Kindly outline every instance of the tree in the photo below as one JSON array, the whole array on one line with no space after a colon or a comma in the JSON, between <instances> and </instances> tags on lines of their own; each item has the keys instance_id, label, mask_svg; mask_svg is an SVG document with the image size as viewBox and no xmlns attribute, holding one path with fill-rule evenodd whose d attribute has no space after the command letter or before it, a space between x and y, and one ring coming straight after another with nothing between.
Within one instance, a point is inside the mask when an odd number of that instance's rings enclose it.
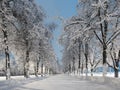
<instances>
[{"instance_id":1,"label":"tree","mask_svg":"<svg viewBox=\"0 0 120 90\"><path fill-rule=\"evenodd\" d=\"M119 43L117 42L117 45L115 41L112 42L111 46L109 47L109 56L110 58L109 58L109 61L107 61L108 66L114 69L114 76L117 78L119 77L118 71L119 72L119 62L120 62L120 50L118 48L119 48ZM112 61L112 64L111 64L111 61ZM117 40L116 40L117 41Z\"/></svg>"},{"instance_id":2,"label":"tree","mask_svg":"<svg viewBox=\"0 0 120 90\"><path fill-rule=\"evenodd\" d=\"M48 69L51 69L52 72L57 72L57 61L56 56L54 53L54 51L51 42L52 38L53 38L52 33L56 26L56 24L52 23L50 23L47 27L44 23L45 14L42 9L42 7L38 7L35 3L34 0L1 0L0 3L0 32L3 32L0 34L0 38L1 44L0 42L1 47L0 49L4 48L5 52L6 60L6 79L9 79L10 77L10 72L12 73L12 75L19 74L23 74L24 72L24 76L27 78L29 77L29 73L33 73L34 72L29 72L30 66L31 66L30 63L34 64L35 75L38 76L40 63L43 65L41 66L47 66ZM11 57L14 56L15 58L14 62L11 61L12 63L10 64L10 57ZM14 71L14 67L18 70L19 71ZM12 65L11 69L13 69L10 71L10 65L11 65Z\"/></svg>"},{"instance_id":3,"label":"tree","mask_svg":"<svg viewBox=\"0 0 120 90\"><path fill-rule=\"evenodd\" d=\"M97 38L100 42L102 46L103 52L102 51L103 59L103 75L104 77L106 73L107 57L107 48L110 43L118 36L120 32L118 24L120 23L118 21L119 15L120 14L116 13L116 16L114 16L114 13L118 11L119 6L118 5L117 1L111 1L113 0L107 1L109 0L103 0L103 2L100 1L102 0L96 0L96 4L92 4L94 8L93 12L94 10L93 15L91 17L94 15L93 19L92 17L91 20L94 19L97 21L91 25L95 25L96 24L100 26L99 28L101 28L96 30L95 28L93 31ZM110 5L114 3L114 6ZM111 25L111 23L113 23L114 21L114 24ZM97 12L96 15L94 12ZM97 19L94 18L99 18ZM114 31L111 31L112 30Z\"/></svg>"},{"instance_id":4,"label":"tree","mask_svg":"<svg viewBox=\"0 0 120 90\"><path fill-rule=\"evenodd\" d=\"M10 26L13 27L13 26L17 27L13 24L15 23L13 22L15 18L13 17L12 12L10 5L10 4L12 0L1 0L0 3L0 22L1 20L0 24L0 28L3 34L4 39L3 40L4 44L4 48L6 63L6 71L5 69L6 75L6 79L10 79L10 58L9 43L9 35L8 37L10 30L11 32L10 28L11 30Z\"/></svg>"},{"instance_id":5,"label":"tree","mask_svg":"<svg viewBox=\"0 0 120 90\"><path fill-rule=\"evenodd\" d=\"M32 41L38 36L34 36L37 35L39 36L36 31L38 30L35 30L38 25L42 27L42 23L44 15L41 9L39 7L38 9L36 5L33 1L25 0L22 1L20 0L15 1L17 0L13 1L14 3L13 8L12 6L14 18L15 17L17 18L20 29L17 33L17 35L18 37L19 35L18 40L22 40L20 42L23 46L23 43L26 49L26 59L24 63L24 74L27 79L29 76L29 63L30 59L29 57L31 50L32 52L32 48L33 42Z\"/></svg>"},{"instance_id":6,"label":"tree","mask_svg":"<svg viewBox=\"0 0 120 90\"><path fill-rule=\"evenodd\" d=\"M88 58L90 54L89 51L91 45L89 42L96 40L97 43L100 43L97 45L101 47L98 49L102 50L96 53L102 54L103 68L103 76L105 76L107 71L107 58L108 47L109 47L111 42L117 38L120 33L119 26L119 1L113 0L79 0L79 4L77 5L78 15L76 16L71 17L73 18L68 19L64 25L64 31L61 39L64 39L62 43L64 44L64 47L69 49L75 45L76 43L74 42L78 42L79 43L78 46L79 50L76 52L80 52L80 42L81 43L83 48L82 50L85 57L82 56L83 59L85 59L86 66L86 70L87 70L88 62L93 66L93 63L90 61L88 60L91 58ZM78 65L80 68L80 53L79 54L77 53L79 57L78 56L79 61ZM100 62L98 60L98 62L94 67ZM82 62L82 69L84 64ZM81 61L84 62L84 60ZM66 50L68 49L63 49ZM67 41L68 39L68 43ZM97 42L98 41L100 42ZM67 43L69 44L66 44Z\"/></svg>"}]
</instances>

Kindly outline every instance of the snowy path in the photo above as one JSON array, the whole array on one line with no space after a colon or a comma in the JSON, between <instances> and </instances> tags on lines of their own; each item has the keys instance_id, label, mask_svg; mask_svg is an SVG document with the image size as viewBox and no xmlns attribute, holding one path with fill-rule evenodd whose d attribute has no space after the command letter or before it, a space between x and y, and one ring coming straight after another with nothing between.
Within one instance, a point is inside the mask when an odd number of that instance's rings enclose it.
<instances>
[{"instance_id":1,"label":"snowy path","mask_svg":"<svg viewBox=\"0 0 120 90\"><path fill-rule=\"evenodd\" d=\"M107 85L94 83L89 81L83 80L81 80L77 78L71 76L63 75L56 75L58 76L54 76L47 78L46 79L37 81L23 85L14 89L15 90L119 90L112 87Z\"/></svg>"}]
</instances>

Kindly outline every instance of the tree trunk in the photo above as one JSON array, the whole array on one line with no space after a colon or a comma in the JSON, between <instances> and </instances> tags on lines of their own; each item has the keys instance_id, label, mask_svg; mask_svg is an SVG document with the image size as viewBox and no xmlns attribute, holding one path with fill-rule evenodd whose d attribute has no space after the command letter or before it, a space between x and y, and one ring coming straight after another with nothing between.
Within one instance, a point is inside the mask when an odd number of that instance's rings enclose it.
<instances>
[{"instance_id":1,"label":"tree trunk","mask_svg":"<svg viewBox=\"0 0 120 90\"><path fill-rule=\"evenodd\" d=\"M117 79L118 77L118 71L119 73L118 69L114 69L114 75Z\"/></svg>"},{"instance_id":2,"label":"tree trunk","mask_svg":"<svg viewBox=\"0 0 120 90\"><path fill-rule=\"evenodd\" d=\"M119 74L118 75L119 71L119 68L118 70L119 66L119 60L117 59L115 59L115 62L116 66L114 68L114 73L116 78L120 77L118 76Z\"/></svg>"},{"instance_id":3,"label":"tree trunk","mask_svg":"<svg viewBox=\"0 0 120 90\"><path fill-rule=\"evenodd\" d=\"M93 76L93 65L91 65L91 76Z\"/></svg>"},{"instance_id":4,"label":"tree trunk","mask_svg":"<svg viewBox=\"0 0 120 90\"><path fill-rule=\"evenodd\" d=\"M88 75L88 43L86 43L85 46L85 53L86 65L86 78Z\"/></svg>"},{"instance_id":5,"label":"tree trunk","mask_svg":"<svg viewBox=\"0 0 120 90\"><path fill-rule=\"evenodd\" d=\"M83 74L83 64L82 62L81 71L82 76Z\"/></svg>"},{"instance_id":6,"label":"tree trunk","mask_svg":"<svg viewBox=\"0 0 120 90\"><path fill-rule=\"evenodd\" d=\"M3 15L2 18L2 24L3 22L2 27L3 28L2 31L4 36L4 40L5 50L4 48L5 52L5 56L6 60L5 58L6 62L6 80L10 79L10 74L11 76L10 71L10 58L9 53L8 40L8 34L6 28L7 28L6 21L5 17Z\"/></svg>"},{"instance_id":7,"label":"tree trunk","mask_svg":"<svg viewBox=\"0 0 120 90\"><path fill-rule=\"evenodd\" d=\"M71 74L71 64L69 64L68 70L68 74Z\"/></svg>"},{"instance_id":8,"label":"tree trunk","mask_svg":"<svg viewBox=\"0 0 120 90\"><path fill-rule=\"evenodd\" d=\"M39 62L37 60L37 63L35 67L35 76L38 77L39 66Z\"/></svg>"},{"instance_id":9,"label":"tree trunk","mask_svg":"<svg viewBox=\"0 0 120 90\"><path fill-rule=\"evenodd\" d=\"M26 59L24 69L24 76L27 78L29 78L29 51L27 49L26 54Z\"/></svg>"},{"instance_id":10,"label":"tree trunk","mask_svg":"<svg viewBox=\"0 0 120 90\"><path fill-rule=\"evenodd\" d=\"M10 79L11 74L10 71L10 59L9 52L8 41L8 37L7 26L8 22L5 16L6 12L7 14L11 11L7 9L9 9L9 7L8 3L4 0L3 0L0 2L1 6L0 7L3 11L5 11L5 12L1 14L2 18L2 23L1 27L2 25L2 30L4 37L4 41L5 49L4 48L5 52L6 68L6 72L5 70L6 74L6 80ZM6 5L6 9L5 7ZM9 11L9 12L8 13L8 11ZM4 10L4 9L5 9L5 10Z\"/></svg>"},{"instance_id":11,"label":"tree trunk","mask_svg":"<svg viewBox=\"0 0 120 90\"><path fill-rule=\"evenodd\" d=\"M10 59L9 54L8 50L9 52L8 45L6 49L5 47L5 51L6 61L6 80L10 79L11 74L10 71Z\"/></svg>"},{"instance_id":12,"label":"tree trunk","mask_svg":"<svg viewBox=\"0 0 120 90\"><path fill-rule=\"evenodd\" d=\"M78 67L78 72L80 75L80 69L81 65L80 67L81 63L81 44L80 37L78 41L79 41L79 52L78 56L79 54L78 58L79 56Z\"/></svg>"},{"instance_id":13,"label":"tree trunk","mask_svg":"<svg viewBox=\"0 0 120 90\"><path fill-rule=\"evenodd\" d=\"M24 77L29 78L29 62L26 62L24 69Z\"/></svg>"},{"instance_id":14,"label":"tree trunk","mask_svg":"<svg viewBox=\"0 0 120 90\"><path fill-rule=\"evenodd\" d=\"M36 77L38 77L37 70L37 66L34 66L34 72Z\"/></svg>"},{"instance_id":15,"label":"tree trunk","mask_svg":"<svg viewBox=\"0 0 120 90\"><path fill-rule=\"evenodd\" d=\"M75 75L75 57L73 57L73 62L72 71Z\"/></svg>"},{"instance_id":16,"label":"tree trunk","mask_svg":"<svg viewBox=\"0 0 120 90\"><path fill-rule=\"evenodd\" d=\"M106 54L107 47L106 43L108 28L108 24L107 20L104 20L104 23L100 23L100 27L102 39L100 39L98 38L102 45L103 49L103 54L102 52L103 58L103 77L106 75L107 71L107 65L106 61L107 57L107 52ZM104 16L107 17L107 16L108 2L107 1L103 3L107 3L104 5L106 5L103 13L104 13ZM101 9L99 6L98 11L99 22L100 20L101 22L101 18L102 14L101 16L102 11L101 13ZM96 3L100 2L98 1L100 0L96 0Z\"/></svg>"},{"instance_id":17,"label":"tree trunk","mask_svg":"<svg viewBox=\"0 0 120 90\"><path fill-rule=\"evenodd\" d=\"M106 61L107 57L106 48L107 50L106 46L103 46L103 77L105 77L107 73L107 65Z\"/></svg>"},{"instance_id":18,"label":"tree trunk","mask_svg":"<svg viewBox=\"0 0 120 90\"><path fill-rule=\"evenodd\" d=\"M43 77L43 62L41 65L41 77Z\"/></svg>"},{"instance_id":19,"label":"tree trunk","mask_svg":"<svg viewBox=\"0 0 120 90\"><path fill-rule=\"evenodd\" d=\"M48 71L48 69L46 65L45 70L45 74L49 74L47 73Z\"/></svg>"},{"instance_id":20,"label":"tree trunk","mask_svg":"<svg viewBox=\"0 0 120 90\"><path fill-rule=\"evenodd\" d=\"M107 20L104 20L104 26L103 39L103 77L106 76L107 72L107 61L106 63L107 55L107 51L106 53L107 47L106 42L108 29L108 24ZM107 12L108 6L108 2L107 1L103 3L106 3L105 6L106 4L104 12L104 16L107 17Z\"/></svg>"}]
</instances>

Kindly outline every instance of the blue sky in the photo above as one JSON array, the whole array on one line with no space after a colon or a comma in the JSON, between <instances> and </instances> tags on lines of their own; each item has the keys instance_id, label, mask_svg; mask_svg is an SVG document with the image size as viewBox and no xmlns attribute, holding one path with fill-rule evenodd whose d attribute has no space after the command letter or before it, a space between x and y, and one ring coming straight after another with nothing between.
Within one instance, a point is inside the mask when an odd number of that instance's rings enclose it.
<instances>
[{"instance_id":1,"label":"blue sky","mask_svg":"<svg viewBox=\"0 0 120 90\"><path fill-rule=\"evenodd\" d=\"M76 15L76 6L78 2L78 0L36 0L36 3L41 6L42 6L42 7L44 10L47 16L47 17L46 21L49 22L53 22L57 23L58 26L54 32L54 39L52 43L56 54L58 59L61 60L62 56L61 49L62 51L62 47L58 44L58 39L61 33L62 29L62 24L60 20L59 20L55 18L59 16L65 18L65 19L69 18L74 15Z\"/></svg>"}]
</instances>

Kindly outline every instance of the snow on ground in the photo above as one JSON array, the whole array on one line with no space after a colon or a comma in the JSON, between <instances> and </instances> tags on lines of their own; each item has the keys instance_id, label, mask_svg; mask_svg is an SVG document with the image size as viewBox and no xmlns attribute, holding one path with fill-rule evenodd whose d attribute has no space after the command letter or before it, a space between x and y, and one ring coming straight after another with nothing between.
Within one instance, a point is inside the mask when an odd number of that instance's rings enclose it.
<instances>
[{"instance_id":1,"label":"snow on ground","mask_svg":"<svg viewBox=\"0 0 120 90\"><path fill-rule=\"evenodd\" d=\"M98 77L102 77L103 75L103 73L101 72L96 72L98 73L93 73L93 76ZM106 77L109 77L114 78L114 73L112 72L107 72ZM75 75L78 76L76 75L80 76L79 75L76 71L75 74L73 73L70 75ZM82 73L82 76L86 76L85 72L83 75ZM91 76L91 73L88 73L88 76ZM119 73L119 77L117 78L120 78L120 71ZM80 75L81 75L81 74L80 73Z\"/></svg>"},{"instance_id":2,"label":"snow on ground","mask_svg":"<svg viewBox=\"0 0 120 90\"><path fill-rule=\"evenodd\" d=\"M47 77L44 77L44 78L39 76L40 77L30 76L31 77L27 79L25 78L23 77L25 76L12 76L10 80L5 80L6 78L4 77L0 77L0 90L17 90L13 88L15 88L22 85L30 83L35 82L39 80L41 80L45 78Z\"/></svg>"},{"instance_id":3,"label":"snow on ground","mask_svg":"<svg viewBox=\"0 0 120 90\"><path fill-rule=\"evenodd\" d=\"M110 86L106 84L102 84L95 82L91 82L86 80L82 80L79 78L74 77L67 75L56 75L58 76L53 76L49 78L45 79L41 81L37 81L32 83L21 86L15 89L18 90L102 90L100 89L105 90L119 90L119 89L112 86Z\"/></svg>"},{"instance_id":4,"label":"snow on ground","mask_svg":"<svg viewBox=\"0 0 120 90\"><path fill-rule=\"evenodd\" d=\"M114 73L110 73L108 72L106 76L103 78L103 73L93 73L93 77L91 77L91 73L88 73L87 81L88 79L89 81L98 83L112 85L113 86L120 87L120 71L119 73L119 77L117 78L114 77ZM85 78L86 80L86 74L81 74L83 75L79 74L75 73L76 74L73 73L69 75L71 75L71 76L79 78L84 80Z\"/></svg>"},{"instance_id":5,"label":"snow on ground","mask_svg":"<svg viewBox=\"0 0 120 90\"><path fill-rule=\"evenodd\" d=\"M67 75L62 74L62 75L49 76L47 79L46 77L44 78L40 77L36 78L35 76L31 76L31 78L27 79L26 79L22 76L18 76L10 77L13 79L6 81L4 77L4 79L0 77L1 81L0 79L0 90L120 90L120 87L113 84L113 85L107 82L98 82L95 80L92 81L87 79L88 80L84 79L81 79L85 76L81 77L83 76L76 76L78 77L71 75L69 75L65 74ZM96 79L98 80L102 79L102 77L98 78L100 79ZM120 82L116 82L119 84L120 86ZM113 79L115 79L114 77Z\"/></svg>"},{"instance_id":6,"label":"snow on ground","mask_svg":"<svg viewBox=\"0 0 120 90\"><path fill-rule=\"evenodd\" d=\"M56 76L51 76L48 78L40 79L42 78L35 78L35 77L28 79L13 79L9 81L0 81L0 90L120 90L120 88L118 87L113 86L106 83L102 83L94 82L87 80L84 79L84 80L78 77L73 76L69 75L54 75Z\"/></svg>"},{"instance_id":7,"label":"snow on ground","mask_svg":"<svg viewBox=\"0 0 120 90\"><path fill-rule=\"evenodd\" d=\"M22 80L26 78L23 76L11 76L11 80L14 80L12 79L17 80ZM0 76L0 81L5 81L6 79L6 77L4 76ZM30 78L35 78L35 75L30 75ZM41 77L40 74L39 77Z\"/></svg>"},{"instance_id":8,"label":"snow on ground","mask_svg":"<svg viewBox=\"0 0 120 90\"><path fill-rule=\"evenodd\" d=\"M114 77L114 73L112 72L108 72L107 75L106 75L107 77L112 77L113 78ZM99 77L99 76L102 77L103 75L102 71L101 73L93 73L94 76L98 76ZM91 73L89 73L88 75L91 76ZM120 72L119 72L119 76L120 76ZM119 78L120 78L120 77Z\"/></svg>"}]
</instances>

